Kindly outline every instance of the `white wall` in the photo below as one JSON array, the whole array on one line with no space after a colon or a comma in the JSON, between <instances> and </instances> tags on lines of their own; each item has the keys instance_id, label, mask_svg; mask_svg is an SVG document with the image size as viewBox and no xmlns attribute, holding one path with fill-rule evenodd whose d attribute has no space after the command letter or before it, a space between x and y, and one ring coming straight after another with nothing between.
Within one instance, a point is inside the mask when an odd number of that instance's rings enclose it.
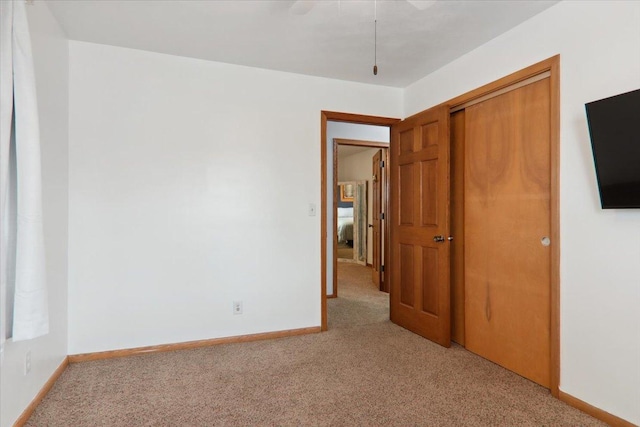
<instances>
[{"instance_id":1,"label":"white wall","mask_svg":"<svg viewBox=\"0 0 640 427\"><path fill-rule=\"evenodd\" d=\"M561 54L561 154L560 177L561 247L561 390L629 421L640 425L640 275L640 210L601 210L583 103L640 88L640 2L566 1L562 2L405 89L405 117L556 54Z\"/></svg>"},{"instance_id":2,"label":"white wall","mask_svg":"<svg viewBox=\"0 0 640 427\"><path fill-rule=\"evenodd\" d=\"M332 121L328 121L326 133L327 141L326 145L327 149L327 175L328 179L326 204L327 208L327 230L328 234L326 271L327 275L326 291L328 295L333 294L333 247L330 234L333 227L333 189L330 183L333 176L333 139L337 138L385 142L390 142L390 128L387 126L375 126ZM357 110L332 110L350 113L365 114ZM395 117L400 117L400 112L389 115L377 114L378 116Z\"/></svg>"},{"instance_id":3,"label":"white wall","mask_svg":"<svg viewBox=\"0 0 640 427\"><path fill-rule=\"evenodd\" d=\"M308 216L309 203L320 205L320 110L329 110L398 117L402 109L401 90L244 67L81 42L70 43L69 354L81 353L315 326L320 326L320 216ZM231 315L234 300L244 301L244 315Z\"/></svg>"},{"instance_id":4,"label":"white wall","mask_svg":"<svg viewBox=\"0 0 640 427\"><path fill-rule=\"evenodd\" d=\"M268 71L71 41L69 189L69 354L319 325L320 216L307 217L308 202L320 205L319 113L320 109L395 117L402 116L401 90ZM640 425L640 310L640 211L601 211L583 109L583 103L640 87L640 2L562 2L404 90L405 117L558 53L562 54L561 120L561 390ZM32 32L42 133L45 229L52 332L46 337L25 343L7 343L1 368L2 396L0 426L10 426L66 355L67 263L67 41L43 2L28 8ZM33 372L25 378L21 373L25 350L32 350ZM231 316L231 300L244 299L245 315ZM330 138L351 136L328 132Z\"/></svg>"},{"instance_id":5,"label":"white wall","mask_svg":"<svg viewBox=\"0 0 640 427\"><path fill-rule=\"evenodd\" d=\"M338 167L338 181L367 181L367 224L373 224L373 193L372 170L372 158L381 148L372 148L355 154L339 158ZM373 233L372 228L367 227L367 263L372 265L373 257Z\"/></svg>"},{"instance_id":6,"label":"white wall","mask_svg":"<svg viewBox=\"0 0 640 427\"><path fill-rule=\"evenodd\" d=\"M68 159L68 43L65 35L43 1L27 7L33 50L39 113L42 156L43 205L47 277L49 295L50 333L44 337L15 343L10 340L6 342L0 367L1 393L0 427L11 426L67 355L67 267ZM25 352L31 350L32 364L31 374L23 375Z\"/></svg>"}]
</instances>

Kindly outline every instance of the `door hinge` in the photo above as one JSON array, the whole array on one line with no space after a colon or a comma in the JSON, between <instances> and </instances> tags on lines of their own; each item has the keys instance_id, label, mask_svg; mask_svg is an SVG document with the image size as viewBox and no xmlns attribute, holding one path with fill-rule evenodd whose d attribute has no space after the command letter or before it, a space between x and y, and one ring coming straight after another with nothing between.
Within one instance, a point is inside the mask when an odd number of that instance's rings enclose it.
<instances>
[{"instance_id":1,"label":"door hinge","mask_svg":"<svg viewBox=\"0 0 640 427\"><path fill-rule=\"evenodd\" d=\"M384 272L385 270L385 266L383 265L381 265L381 272Z\"/></svg>"},{"instance_id":2,"label":"door hinge","mask_svg":"<svg viewBox=\"0 0 640 427\"><path fill-rule=\"evenodd\" d=\"M385 163L384 161L380 161L380 167L383 168L385 167Z\"/></svg>"},{"instance_id":3,"label":"door hinge","mask_svg":"<svg viewBox=\"0 0 640 427\"><path fill-rule=\"evenodd\" d=\"M383 220L385 219L385 214L383 213L380 214L380 219Z\"/></svg>"}]
</instances>

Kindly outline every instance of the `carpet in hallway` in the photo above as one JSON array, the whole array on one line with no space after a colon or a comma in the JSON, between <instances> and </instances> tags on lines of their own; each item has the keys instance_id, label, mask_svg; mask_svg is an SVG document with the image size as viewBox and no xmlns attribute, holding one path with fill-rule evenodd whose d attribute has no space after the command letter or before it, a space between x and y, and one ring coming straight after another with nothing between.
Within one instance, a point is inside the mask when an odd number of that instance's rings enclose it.
<instances>
[{"instance_id":1,"label":"carpet in hallway","mask_svg":"<svg viewBox=\"0 0 640 427\"><path fill-rule=\"evenodd\" d=\"M338 243L337 250L337 257L341 259L346 259L353 260L354 256L354 251L353 247L348 245L348 244L341 242L342 243Z\"/></svg>"},{"instance_id":2,"label":"carpet in hallway","mask_svg":"<svg viewBox=\"0 0 640 427\"><path fill-rule=\"evenodd\" d=\"M352 263L338 262L338 298L328 299L328 311L327 316L329 329L340 328L383 322L389 320L389 295L378 290L372 281L372 268Z\"/></svg>"}]
</instances>

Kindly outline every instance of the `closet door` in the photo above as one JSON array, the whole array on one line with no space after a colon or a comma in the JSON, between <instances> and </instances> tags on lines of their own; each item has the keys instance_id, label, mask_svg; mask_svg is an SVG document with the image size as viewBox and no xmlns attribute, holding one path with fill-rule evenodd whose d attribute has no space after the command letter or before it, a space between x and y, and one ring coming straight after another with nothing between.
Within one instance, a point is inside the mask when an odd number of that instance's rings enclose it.
<instances>
[{"instance_id":1,"label":"closet door","mask_svg":"<svg viewBox=\"0 0 640 427\"><path fill-rule=\"evenodd\" d=\"M469 107L465 111L465 199L464 215L465 245L464 252L465 274L465 347L472 351L546 387L550 386L550 262L551 258L550 235L550 184L551 180L550 147L550 81L546 78Z\"/></svg>"}]
</instances>

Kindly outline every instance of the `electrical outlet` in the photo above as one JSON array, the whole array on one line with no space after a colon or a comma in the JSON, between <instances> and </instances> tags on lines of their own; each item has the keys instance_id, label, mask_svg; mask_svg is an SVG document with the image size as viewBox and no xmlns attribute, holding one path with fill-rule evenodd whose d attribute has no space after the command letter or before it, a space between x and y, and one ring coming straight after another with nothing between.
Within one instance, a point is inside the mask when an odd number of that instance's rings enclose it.
<instances>
[{"instance_id":1,"label":"electrical outlet","mask_svg":"<svg viewBox=\"0 0 640 427\"><path fill-rule=\"evenodd\" d=\"M233 313L234 315L238 315L243 313L243 305L242 301L234 301L233 304Z\"/></svg>"},{"instance_id":2,"label":"electrical outlet","mask_svg":"<svg viewBox=\"0 0 640 427\"><path fill-rule=\"evenodd\" d=\"M30 373L31 369L31 352L32 351L28 350L25 355L24 368L24 375L28 375Z\"/></svg>"}]
</instances>

